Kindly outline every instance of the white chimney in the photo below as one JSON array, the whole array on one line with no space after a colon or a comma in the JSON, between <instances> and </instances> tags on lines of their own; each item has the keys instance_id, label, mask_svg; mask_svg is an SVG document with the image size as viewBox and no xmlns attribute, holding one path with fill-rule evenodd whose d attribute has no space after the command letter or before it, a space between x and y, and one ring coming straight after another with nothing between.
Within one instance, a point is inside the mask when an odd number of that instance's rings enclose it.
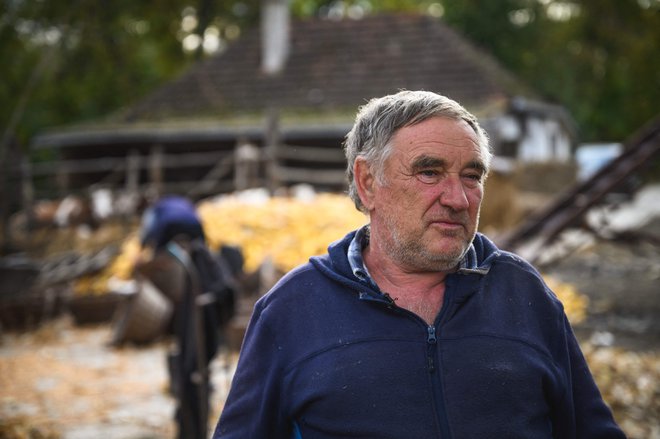
<instances>
[{"instance_id":1,"label":"white chimney","mask_svg":"<svg viewBox=\"0 0 660 439\"><path fill-rule=\"evenodd\" d=\"M261 19L262 64L262 71L267 74L276 74L282 70L289 54L289 32L290 22L288 0L262 0Z\"/></svg>"}]
</instances>

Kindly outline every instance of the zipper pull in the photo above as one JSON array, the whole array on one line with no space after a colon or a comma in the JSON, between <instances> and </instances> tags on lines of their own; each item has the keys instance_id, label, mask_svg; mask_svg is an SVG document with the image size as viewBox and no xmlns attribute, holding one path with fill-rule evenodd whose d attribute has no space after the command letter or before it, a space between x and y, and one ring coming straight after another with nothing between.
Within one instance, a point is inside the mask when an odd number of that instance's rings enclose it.
<instances>
[{"instance_id":1,"label":"zipper pull","mask_svg":"<svg viewBox=\"0 0 660 439\"><path fill-rule=\"evenodd\" d=\"M427 327L427 343L430 345L435 345L437 341L436 334L436 329L432 324ZM429 347L428 352L427 360L428 364L427 363L428 370L431 374L435 371L435 366L433 357L432 353L433 349Z\"/></svg>"},{"instance_id":2,"label":"zipper pull","mask_svg":"<svg viewBox=\"0 0 660 439\"><path fill-rule=\"evenodd\" d=\"M427 328L428 335L427 339L427 343L431 344L435 344L437 340L436 335L436 330L434 326L430 324Z\"/></svg>"},{"instance_id":3,"label":"zipper pull","mask_svg":"<svg viewBox=\"0 0 660 439\"><path fill-rule=\"evenodd\" d=\"M392 298L389 293L383 293L383 295L387 302L390 307L395 306L396 306L395 301L396 300Z\"/></svg>"}]
</instances>

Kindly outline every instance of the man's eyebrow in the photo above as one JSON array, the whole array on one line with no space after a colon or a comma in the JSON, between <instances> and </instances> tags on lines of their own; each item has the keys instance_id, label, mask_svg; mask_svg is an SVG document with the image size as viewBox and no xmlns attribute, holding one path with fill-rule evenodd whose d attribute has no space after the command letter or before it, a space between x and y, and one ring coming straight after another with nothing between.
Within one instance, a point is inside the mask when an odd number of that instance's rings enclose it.
<instances>
[{"instance_id":1,"label":"man's eyebrow","mask_svg":"<svg viewBox=\"0 0 660 439\"><path fill-rule=\"evenodd\" d=\"M411 170L416 171L432 168L442 168L446 166L446 160L442 159L442 158L424 155L418 157L412 162L411 166ZM472 160L466 164L465 169L473 169L479 171L483 174L486 174L488 170L484 163L480 160Z\"/></svg>"},{"instance_id":2,"label":"man's eyebrow","mask_svg":"<svg viewBox=\"0 0 660 439\"><path fill-rule=\"evenodd\" d=\"M414 171L424 169L442 167L446 166L446 162L443 158L434 157L426 155L423 155L416 158L413 161L410 168Z\"/></svg>"},{"instance_id":3,"label":"man's eyebrow","mask_svg":"<svg viewBox=\"0 0 660 439\"><path fill-rule=\"evenodd\" d=\"M482 161L478 160L473 160L468 163L465 167L465 169L472 169L480 171L482 174L486 174L488 170L486 166Z\"/></svg>"}]
</instances>

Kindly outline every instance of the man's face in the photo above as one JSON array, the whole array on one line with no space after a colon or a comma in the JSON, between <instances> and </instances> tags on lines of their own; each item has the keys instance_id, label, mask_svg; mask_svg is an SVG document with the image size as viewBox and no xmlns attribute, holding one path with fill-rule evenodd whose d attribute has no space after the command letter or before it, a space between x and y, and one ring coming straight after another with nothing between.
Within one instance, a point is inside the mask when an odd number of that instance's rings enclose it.
<instances>
[{"instance_id":1,"label":"man's face","mask_svg":"<svg viewBox=\"0 0 660 439\"><path fill-rule=\"evenodd\" d=\"M392 139L393 151L385 163L382 185L375 181L369 205L372 233L372 239L381 239L381 246L395 262L405 270L416 271L446 271L455 268L467 250L476 232L483 193L483 184L485 176L484 158L475 133L466 122L435 117L415 125L405 127L396 132Z\"/></svg>"}]
</instances>

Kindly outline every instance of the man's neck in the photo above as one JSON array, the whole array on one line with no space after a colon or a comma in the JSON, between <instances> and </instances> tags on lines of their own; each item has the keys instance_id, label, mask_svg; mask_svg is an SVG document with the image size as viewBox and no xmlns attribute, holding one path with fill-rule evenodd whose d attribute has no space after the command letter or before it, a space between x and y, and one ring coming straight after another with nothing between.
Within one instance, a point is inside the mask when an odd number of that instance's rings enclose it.
<instances>
[{"instance_id":1,"label":"man's neck","mask_svg":"<svg viewBox=\"0 0 660 439\"><path fill-rule=\"evenodd\" d=\"M445 286L444 282L447 273L439 272L424 272L416 271L402 267L388 257L375 246L369 245L363 251L364 262L370 274L382 292L386 293L395 301L396 305L414 312L428 323L432 324L441 308L444 297Z\"/></svg>"}]
</instances>

